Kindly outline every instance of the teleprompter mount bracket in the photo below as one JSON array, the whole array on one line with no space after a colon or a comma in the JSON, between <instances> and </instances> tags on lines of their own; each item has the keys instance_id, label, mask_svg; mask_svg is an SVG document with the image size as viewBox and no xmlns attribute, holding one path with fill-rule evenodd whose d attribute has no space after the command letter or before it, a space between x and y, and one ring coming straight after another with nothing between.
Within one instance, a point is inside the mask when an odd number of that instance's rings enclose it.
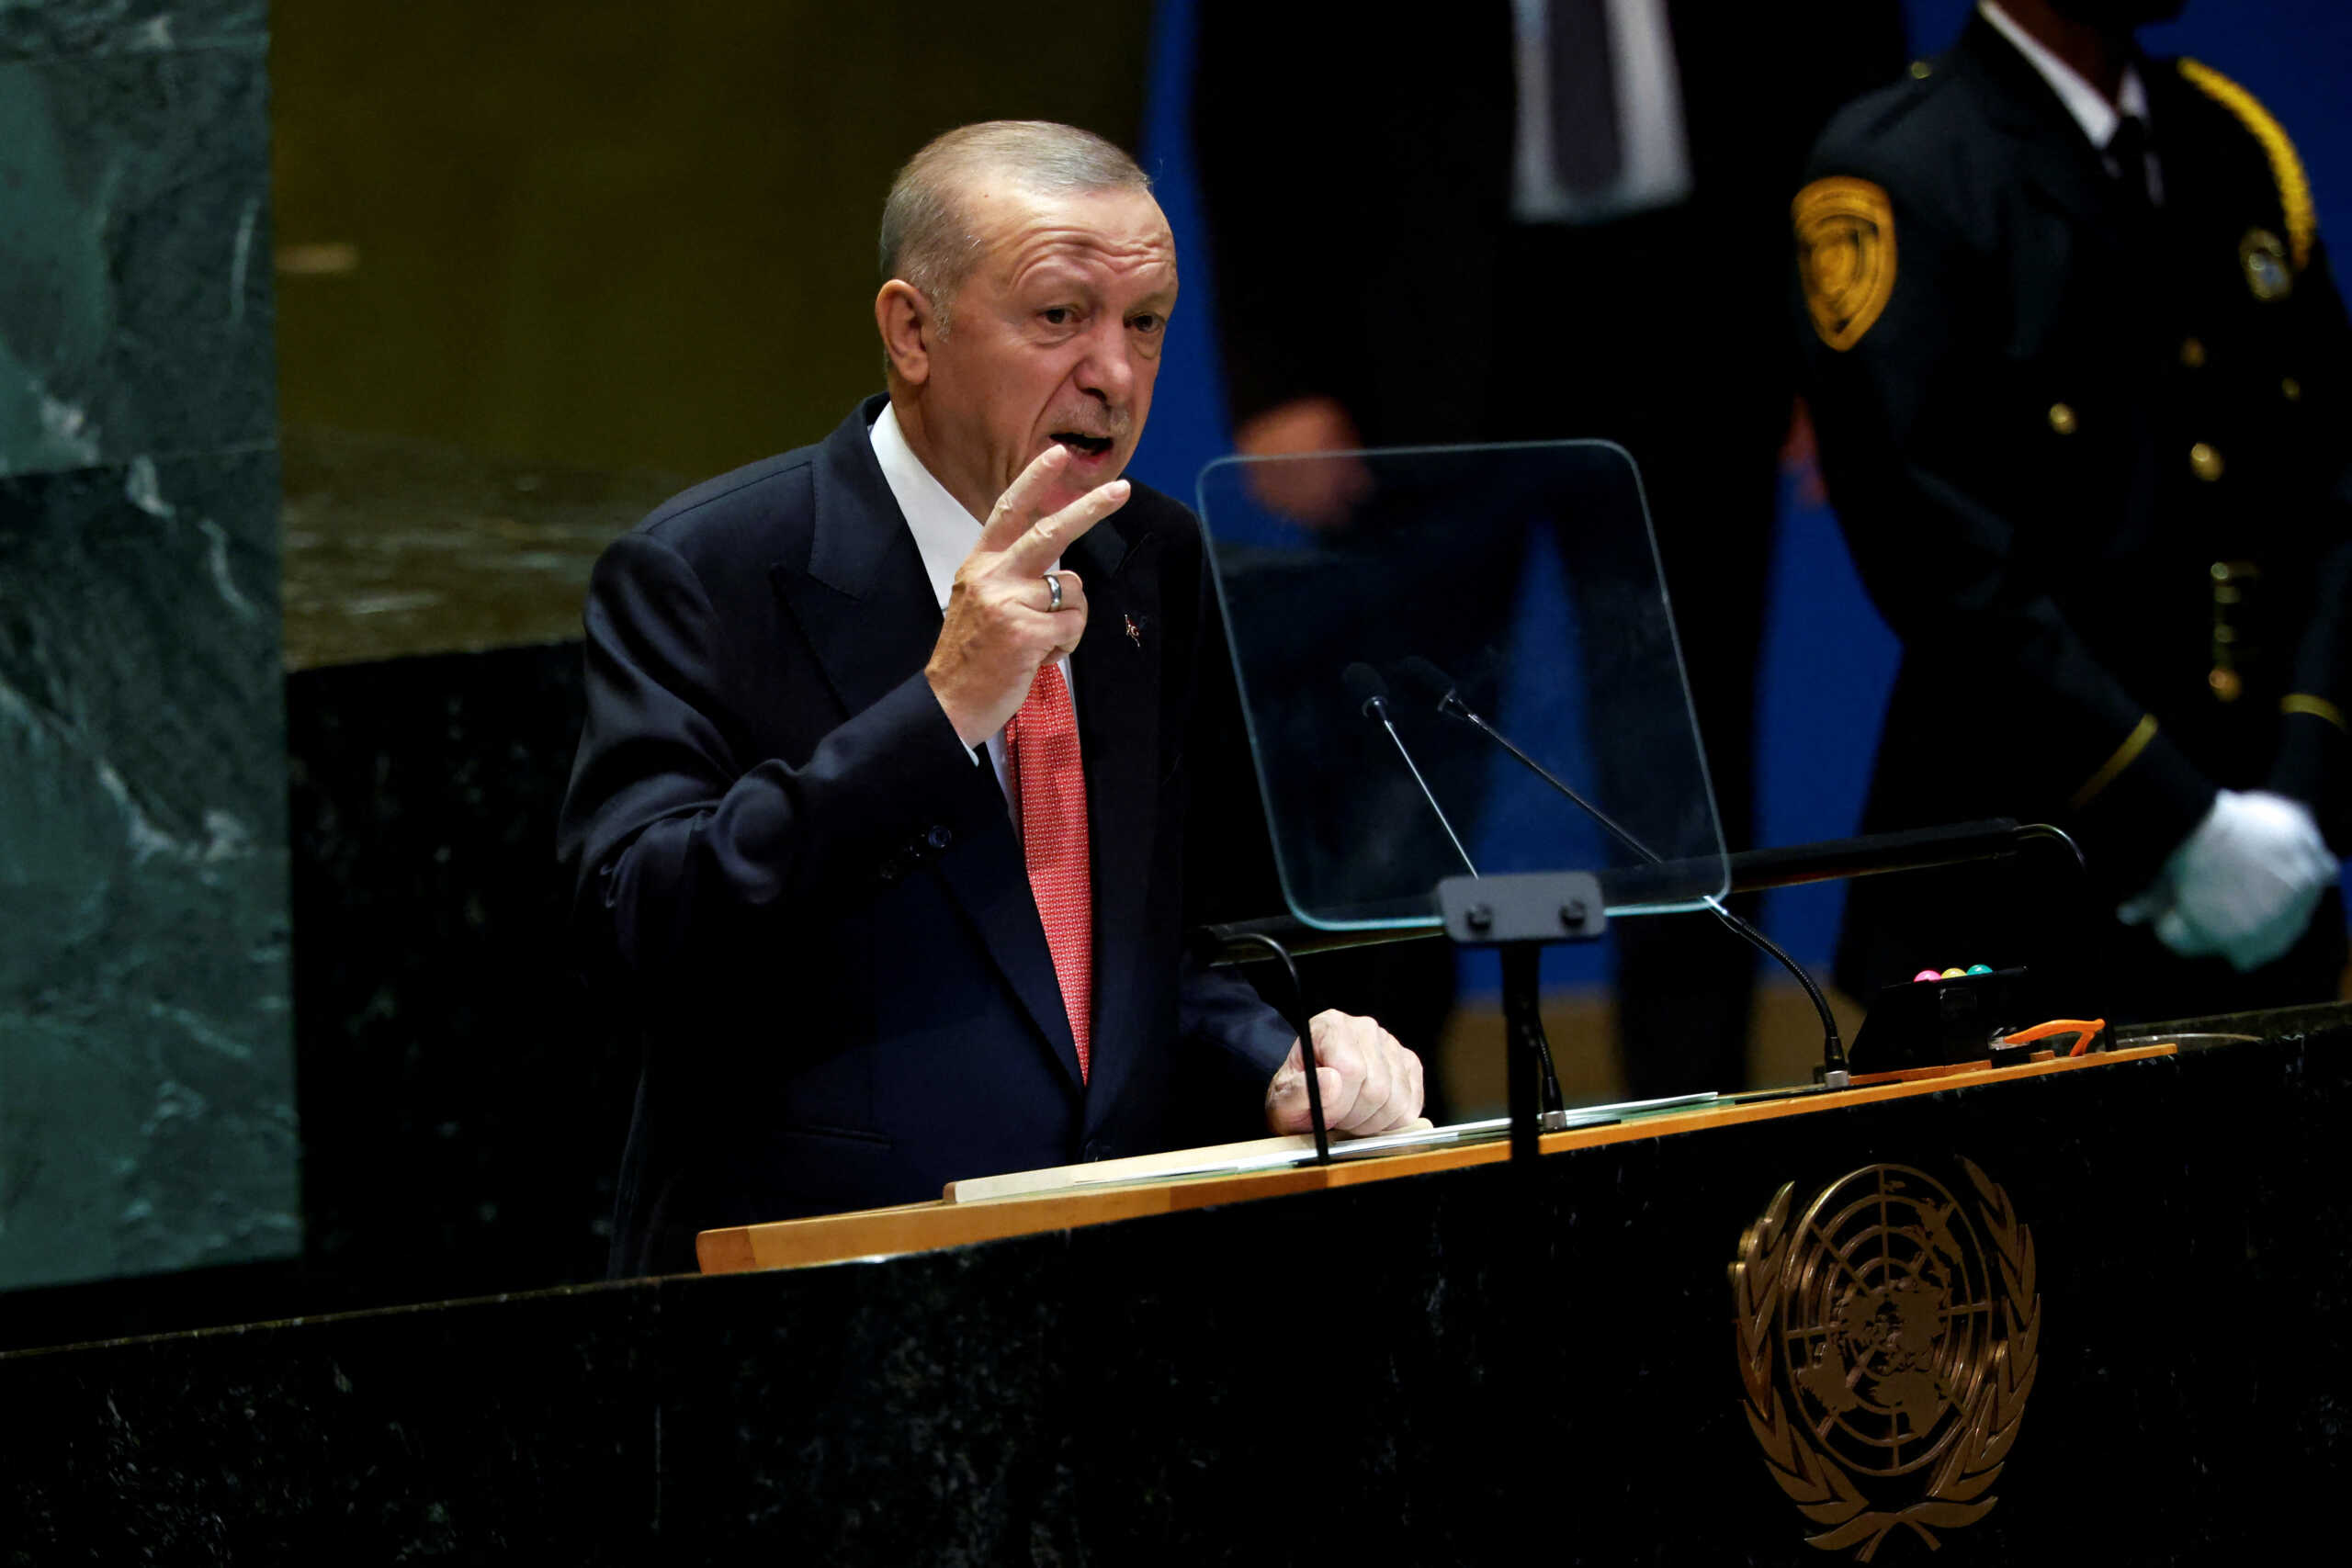
<instances>
[{"instance_id":1,"label":"teleprompter mount bracket","mask_svg":"<svg viewBox=\"0 0 2352 1568\"><path fill-rule=\"evenodd\" d=\"M1578 871L1451 877L1438 884L1437 897L1446 933L1460 947L1497 947L1500 954L1507 1040L1506 1067L1512 1159L1532 1162L1546 1123L1564 1124L1565 1114L1541 1016L1540 956L1544 945L1596 940L1605 933L1607 921L1600 884L1593 874Z\"/></svg>"},{"instance_id":2,"label":"teleprompter mount bracket","mask_svg":"<svg viewBox=\"0 0 2352 1568\"><path fill-rule=\"evenodd\" d=\"M1438 899L1448 935L1460 946L1486 946L1596 940L1605 932L1607 922L1600 883L1593 874L1578 871L1450 877L1438 885Z\"/></svg>"}]
</instances>

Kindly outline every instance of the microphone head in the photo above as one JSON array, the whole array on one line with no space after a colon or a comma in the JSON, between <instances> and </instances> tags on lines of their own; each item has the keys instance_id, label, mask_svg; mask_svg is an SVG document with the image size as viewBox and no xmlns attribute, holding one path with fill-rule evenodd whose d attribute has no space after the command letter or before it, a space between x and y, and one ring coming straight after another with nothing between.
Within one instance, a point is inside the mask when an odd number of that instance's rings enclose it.
<instances>
[{"instance_id":1,"label":"microphone head","mask_svg":"<svg viewBox=\"0 0 2352 1568\"><path fill-rule=\"evenodd\" d=\"M1408 655L1396 661L1392 669L1402 684L1434 705L1442 706L1457 690L1455 682L1430 660L1418 655Z\"/></svg>"},{"instance_id":2,"label":"microphone head","mask_svg":"<svg viewBox=\"0 0 2352 1568\"><path fill-rule=\"evenodd\" d=\"M1470 718L1470 711L1460 696L1457 683L1441 669L1426 659L1416 654L1398 660L1393 668L1400 681L1426 699L1442 714L1457 718Z\"/></svg>"},{"instance_id":3,"label":"microphone head","mask_svg":"<svg viewBox=\"0 0 2352 1568\"><path fill-rule=\"evenodd\" d=\"M1342 671L1343 685L1366 716L1385 718L1387 688L1381 675L1370 665L1361 660L1348 665Z\"/></svg>"}]
</instances>

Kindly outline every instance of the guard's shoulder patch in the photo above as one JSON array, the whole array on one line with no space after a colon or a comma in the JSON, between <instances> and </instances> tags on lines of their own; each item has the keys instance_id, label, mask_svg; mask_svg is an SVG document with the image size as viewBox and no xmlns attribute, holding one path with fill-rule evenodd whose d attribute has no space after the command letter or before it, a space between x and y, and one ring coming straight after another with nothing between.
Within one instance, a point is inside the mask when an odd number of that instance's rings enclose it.
<instances>
[{"instance_id":1,"label":"guard's shoulder patch","mask_svg":"<svg viewBox=\"0 0 2352 1568\"><path fill-rule=\"evenodd\" d=\"M2233 114L2261 146L2270 164L2283 210L2290 258L2299 273L2308 263L2316 231L2315 210L2308 177L2292 142L2272 115L2239 84L2197 61L2182 58L2177 64L2182 77Z\"/></svg>"},{"instance_id":2,"label":"guard's shoulder patch","mask_svg":"<svg viewBox=\"0 0 2352 1568\"><path fill-rule=\"evenodd\" d=\"M1835 351L1845 351L1860 341L1879 316L1892 293L1895 276L1896 254L1891 204L1883 188L1867 179L1840 175L1815 179L1798 192L1792 208L1800 271L1812 319L1821 340Z\"/></svg>"}]
</instances>

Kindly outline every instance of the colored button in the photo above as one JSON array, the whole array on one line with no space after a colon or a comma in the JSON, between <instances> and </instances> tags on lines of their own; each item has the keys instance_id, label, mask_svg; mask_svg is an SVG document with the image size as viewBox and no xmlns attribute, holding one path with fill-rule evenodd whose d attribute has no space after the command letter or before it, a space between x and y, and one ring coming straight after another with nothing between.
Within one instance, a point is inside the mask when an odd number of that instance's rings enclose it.
<instances>
[{"instance_id":1,"label":"colored button","mask_svg":"<svg viewBox=\"0 0 2352 1568\"><path fill-rule=\"evenodd\" d=\"M1929 968L1918 972L1913 978L1913 983L1934 980L1940 977L1940 973L1935 969Z\"/></svg>"},{"instance_id":2,"label":"colored button","mask_svg":"<svg viewBox=\"0 0 2352 1568\"><path fill-rule=\"evenodd\" d=\"M1915 79L1926 79L1932 73L1932 65L1923 59L1912 62L1908 68L1910 75Z\"/></svg>"},{"instance_id":3,"label":"colored button","mask_svg":"<svg viewBox=\"0 0 2352 1568\"><path fill-rule=\"evenodd\" d=\"M1988 965L1980 964L1969 966L1966 973L1971 976L1991 974L1994 970Z\"/></svg>"},{"instance_id":4,"label":"colored button","mask_svg":"<svg viewBox=\"0 0 2352 1568\"><path fill-rule=\"evenodd\" d=\"M2225 703L2234 702L2243 693L2243 679L2235 670L2223 667L2215 667L2210 671L2208 678L2209 686L2216 700Z\"/></svg>"},{"instance_id":5,"label":"colored button","mask_svg":"<svg viewBox=\"0 0 2352 1568\"><path fill-rule=\"evenodd\" d=\"M2292 401L2300 400L2302 389L2297 378L2290 377L2282 378L2280 385L2281 395L2286 400Z\"/></svg>"},{"instance_id":6,"label":"colored button","mask_svg":"<svg viewBox=\"0 0 2352 1568\"><path fill-rule=\"evenodd\" d=\"M2193 473L2201 480L2210 482L2218 479L2223 472L2222 458L2216 449L2207 443L2199 442L2192 446L2189 454L2189 463Z\"/></svg>"},{"instance_id":7,"label":"colored button","mask_svg":"<svg viewBox=\"0 0 2352 1568\"><path fill-rule=\"evenodd\" d=\"M1957 966L1944 970L1939 977L1943 978L1962 977L1966 972Z\"/></svg>"},{"instance_id":8,"label":"colored button","mask_svg":"<svg viewBox=\"0 0 2352 1568\"><path fill-rule=\"evenodd\" d=\"M2184 339L2180 350L2180 362L2185 367L2193 368L2201 367L2206 362L2206 349L2199 338L2191 336Z\"/></svg>"},{"instance_id":9,"label":"colored button","mask_svg":"<svg viewBox=\"0 0 2352 1568\"><path fill-rule=\"evenodd\" d=\"M2076 413L2067 403L2061 401L2052 404L2048 412L2048 422L2053 432L2062 435L2071 434L2076 430L2078 423Z\"/></svg>"}]
</instances>

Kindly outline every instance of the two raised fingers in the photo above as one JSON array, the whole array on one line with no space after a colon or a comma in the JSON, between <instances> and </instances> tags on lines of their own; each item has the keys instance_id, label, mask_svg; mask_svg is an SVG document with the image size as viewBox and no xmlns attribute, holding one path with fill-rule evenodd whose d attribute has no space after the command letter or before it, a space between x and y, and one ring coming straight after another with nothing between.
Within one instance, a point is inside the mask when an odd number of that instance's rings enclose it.
<instances>
[{"instance_id":1,"label":"two raised fingers","mask_svg":"<svg viewBox=\"0 0 2352 1568\"><path fill-rule=\"evenodd\" d=\"M1068 548L1094 526L1124 505L1131 491L1127 480L1118 479L1099 487L1035 524L1018 536L1001 558L1006 569L1016 573L1042 575Z\"/></svg>"},{"instance_id":2,"label":"two raised fingers","mask_svg":"<svg viewBox=\"0 0 2352 1568\"><path fill-rule=\"evenodd\" d=\"M1069 460L1067 449L1056 443L1035 457L997 500L982 530L979 548L999 553L1008 548L1037 521L1042 505Z\"/></svg>"},{"instance_id":3,"label":"two raised fingers","mask_svg":"<svg viewBox=\"0 0 2352 1568\"><path fill-rule=\"evenodd\" d=\"M984 525L978 548L999 554L1003 569L1012 574L1041 576L1066 548L1125 503L1132 490L1127 481L1119 479L1096 488L1064 507L1042 517L1037 515L1068 463L1067 450L1056 444L1035 457L1000 498Z\"/></svg>"}]
</instances>

